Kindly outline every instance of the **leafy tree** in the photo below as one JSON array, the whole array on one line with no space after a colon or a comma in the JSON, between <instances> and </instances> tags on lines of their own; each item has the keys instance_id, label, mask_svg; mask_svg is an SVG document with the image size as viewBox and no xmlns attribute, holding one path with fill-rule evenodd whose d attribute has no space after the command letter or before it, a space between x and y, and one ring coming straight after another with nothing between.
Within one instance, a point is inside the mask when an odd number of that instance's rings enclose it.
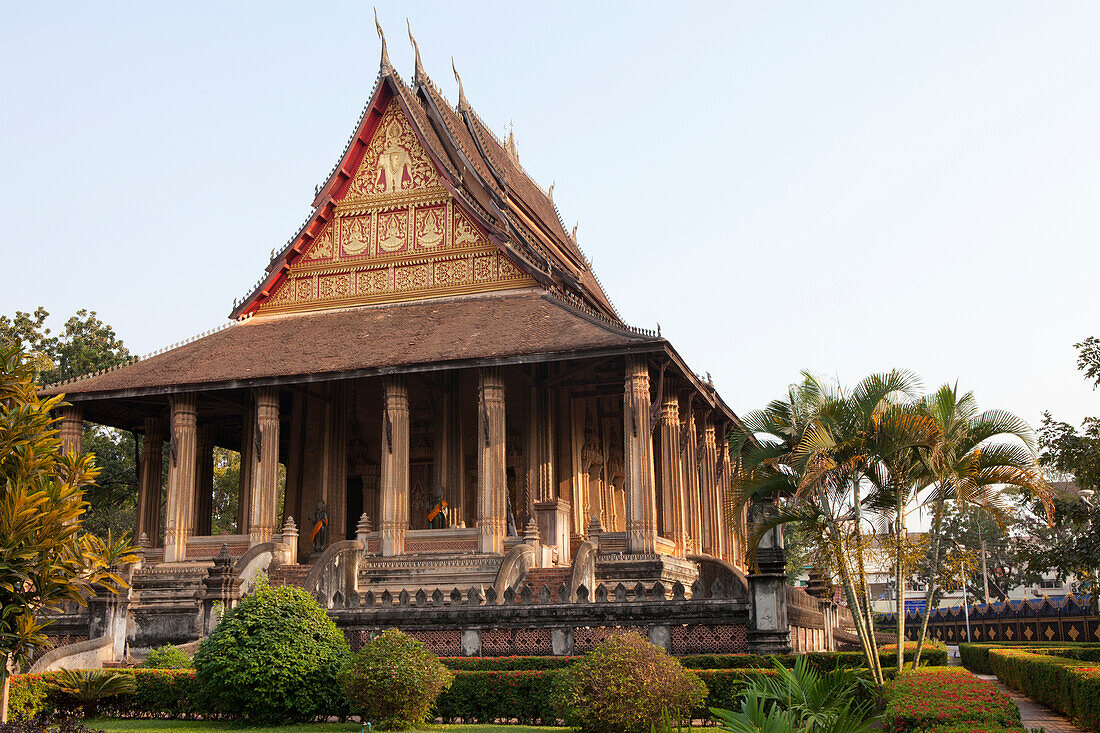
<instances>
[{"instance_id":1,"label":"leafy tree","mask_svg":"<svg viewBox=\"0 0 1100 733\"><path fill-rule=\"evenodd\" d=\"M94 481L97 472L89 454L62 453L53 411L62 404L60 396L41 400L37 394L35 361L25 359L19 347L0 343L0 721L6 721L10 666L24 663L47 642L42 614L69 602L83 603L96 586L116 591L125 584L115 571L119 564L136 560L125 538L102 540L83 531L84 489Z\"/></svg>"},{"instance_id":2,"label":"leafy tree","mask_svg":"<svg viewBox=\"0 0 1100 733\"><path fill-rule=\"evenodd\" d=\"M1028 424L1011 413L1001 410L979 411L973 393L960 393L956 385L944 385L922 401L922 408L939 425L940 439L929 449L921 452L922 471L917 475L921 486L919 490L932 512L929 567L938 568L944 543L942 538L943 524L948 505L979 507L994 516L1001 525L1007 521L1009 503L1003 490L1011 486L1049 506L1051 491L1039 468L1035 451L1035 436ZM937 574L929 573L929 581L913 665L917 667L939 583Z\"/></svg>"},{"instance_id":3,"label":"leafy tree","mask_svg":"<svg viewBox=\"0 0 1100 733\"><path fill-rule=\"evenodd\" d=\"M31 313L17 311L14 317L0 316L0 341L17 345L26 352L36 371L38 383L44 385L122 364L130 358L130 353L111 327L99 319L95 311L79 310L66 321L61 332L55 335L45 324L50 315L42 306ZM138 492L136 472L136 436L112 428L85 424L83 432L83 448L94 455L99 472L95 484L86 488L86 499L91 506L84 520L88 530L98 533L109 531L120 533L132 527Z\"/></svg>"},{"instance_id":4,"label":"leafy tree","mask_svg":"<svg viewBox=\"0 0 1100 733\"><path fill-rule=\"evenodd\" d=\"M216 447L213 452L214 456L214 482L212 500L212 534L231 534L237 532L237 514L239 498L239 488L241 465L241 458L238 452ZM240 531L248 531L246 526Z\"/></svg>"},{"instance_id":5,"label":"leafy tree","mask_svg":"<svg viewBox=\"0 0 1100 733\"><path fill-rule=\"evenodd\" d=\"M1100 487L1100 417L1086 417L1080 429L1055 419L1048 411L1044 416L1039 435L1040 456L1043 466L1053 478L1067 481L1054 504L1053 522L1046 526L1036 520L1035 506L1030 507L1028 530L1031 540L1025 548L1024 560L1031 572L1054 571L1063 583L1070 574L1078 578L1078 592L1091 592L1094 611L1100 612L1100 506L1095 493ZM1077 367L1093 385L1094 389L1100 385L1100 339L1091 336L1074 345L1078 350Z\"/></svg>"},{"instance_id":6,"label":"leafy tree","mask_svg":"<svg viewBox=\"0 0 1100 733\"><path fill-rule=\"evenodd\" d=\"M884 682L873 634L871 603L863 549L867 539L864 487L873 475L881 487L896 480L890 477L895 455L933 442L931 422L911 409L918 385L914 375L898 370L865 377L851 390L824 384L807 373L800 384L790 387L788 399L774 401L764 409L749 413L731 436L731 448L740 459L732 488L734 501L739 507L757 506L757 520L748 546L755 548L766 533L778 525L795 524L819 534L831 565L835 568L851 611L867 663L877 685Z\"/></svg>"}]
</instances>

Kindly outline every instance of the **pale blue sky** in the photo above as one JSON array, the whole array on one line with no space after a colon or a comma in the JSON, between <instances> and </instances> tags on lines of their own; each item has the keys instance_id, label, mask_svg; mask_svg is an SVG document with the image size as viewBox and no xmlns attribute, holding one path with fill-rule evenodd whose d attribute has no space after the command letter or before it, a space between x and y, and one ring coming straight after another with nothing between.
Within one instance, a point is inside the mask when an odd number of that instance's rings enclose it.
<instances>
[{"instance_id":1,"label":"pale blue sky","mask_svg":"<svg viewBox=\"0 0 1100 733\"><path fill-rule=\"evenodd\" d=\"M901 365L919 372L929 386L957 378L986 405L1012 409L1036 423L1045 408L1070 421L1100 412L1100 401L1075 372L1073 342L1100 331L1097 313L1097 202L1100 198L1100 4L1094 3L873 3L378 3L392 59L406 77L413 72L404 19L410 19L428 72L453 101L457 96L449 59L454 56L470 101L495 130L513 122L522 163L545 187L556 180L555 199L623 316L634 325L662 328L696 371L710 371L729 404L742 413L780 395L803 367L851 382L868 372ZM369 3L52 3L0 2L0 211L8 276L0 293L1 313L43 305L58 316L92 307L142 354L219 324L308 212L313 193L339 155L376 78L379 48Z\"/></svg>"}]
</instances>

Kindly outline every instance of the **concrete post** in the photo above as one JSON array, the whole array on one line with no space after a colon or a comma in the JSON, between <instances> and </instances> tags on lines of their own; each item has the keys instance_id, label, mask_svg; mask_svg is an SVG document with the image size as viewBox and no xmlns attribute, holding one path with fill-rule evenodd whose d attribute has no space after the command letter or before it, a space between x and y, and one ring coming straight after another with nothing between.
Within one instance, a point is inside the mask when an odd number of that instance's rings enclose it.
<instances>
[{"instance_id":1,"label":"concrete post","mask_svg":"<svg viewBox=\"0 0 1100 733\"><path fill-rule=\"evenodd\" d=\"M212 532L213 468L214 455L213 432L211 425L203 425L198 428L198 458L196 488L195 514L193 522L194 534L200 536L209 536Z\"/></svg>"},{"instance_id":2,"label":"concrete post","mask_svg":"<svg viewBox=\"0 0 1100 733\"><path fill-rule=\"evenodd\" d=\"M197 463L197 418L196 397L193 392L171 397L171 423L170 454L165 531L164 562L183 562L186 558L186 542L192 531L192 525Z\"/></svg>"},{"instance_id":3,"label":"concrete post","mask_svg":"<svg viewBox=\"0 0 1100 733\"><path fill-rule=\"evenodd\" d=\"M141 461L141 484L139 492L135 536L140 537L146 535L150 547L157 546L160 534L160 516L162 493L162 480L163 448L166 437L166 426L161 418L144 418L145 430Z\"/></svg>"},{"instance_id":4,"label":"concrete post","mask_svg":"<svg viewBox=\"0 0 1100 733\"><path fill-rule=\"evenodd\" d=\"M682 483L685 495L685 508L687 520L688 552L702 553L702 527L703 521L696 444L696 427L693 410L689 405L681 422L682 435L681 444L681 453Z\"/></svg>"},{"instance_id":5,"label":"concrete post","mask_svg":"<svg viewBox=\"0 0 1100 733\"><path fill-rule=\"evenodd\" d=\"M503 379L499 368L479 369L478 400L478 496L477 500L478 552L503 554L506 529L506 515L505 400Z\"/></svg>"},{"instance_id":6,"label":"concrete post","mask_svg":"<svg viewBox=\"0 0 1100 733\"><path fill-rule=\"evenodd\" d=\"M750 651L757 654L784 654L790 652L790 629L787 616L785 557L781 527L775 527L764 535L757 549L757 571L749 575L750 607L750 625L748 636Z\"/></svg>"},{"instance_id":7,"label":"concrete post","mask_svg":"<svg viewBox=\"0 0 1100 733\"><path fill-rule=\"evenodd\" d=\"M409 525L408 510L409 488L409 404L407 387L403 376L397 375L385 378L382 438L381 484L381 550L383 556L404 555L404 538Z\"/></svg>"},{"instance_id":8,"label":"concrete post","mask_svg":"<svg viewBox=\"0 0 1100 733\"><path fill-rule=\"evenodd\" d=\"M61 441L61 449L63 453L71 451L79 455L82 451L82 411L78 406L70 405L59 409L58 414L60 418L59 429L59 437Z\"/></svg>"},{"instance_id":9,"label":"concrete post","mask_svg":"<svg viewBox=\"0 0 1100 733\"><path fill-rule=\"evenodd\" d=\"M626 371L624 397L624 459L626 520L626 544L628 553L639 554L652 554L656 552L656 503L653 456L651 433L649 372L645 357L627 356L626 361Z\"/></svg>"},{"instance_id":10,"label":"concrete post","mask_svg":"<svg viewBox=\"0 0 1100 733\"><path fill-rule=\"evenodd\" d=\"M661 489L663 493L663 523L676 545L676 556L685 557L687 544L683 486L681 479L681 468L679 411L677 398L673 395L666 398L661 407L658 422L660 446L660 463Z\"/></svg>"},{"instance_id":11,"label":"concrete post","mask_svg":"<svg viewBox=\"0 0 1100 733\"><path fill-rule=\"evenodd\" d=\"M256 390L255 397L256 417L253 438L252 486L250 504L251 517L249 527L249 540L251 546L269 541L275 530L278 481L280 420L279 415L279 392L277 387L263 387Z\"/></svg>"}]
</instances>

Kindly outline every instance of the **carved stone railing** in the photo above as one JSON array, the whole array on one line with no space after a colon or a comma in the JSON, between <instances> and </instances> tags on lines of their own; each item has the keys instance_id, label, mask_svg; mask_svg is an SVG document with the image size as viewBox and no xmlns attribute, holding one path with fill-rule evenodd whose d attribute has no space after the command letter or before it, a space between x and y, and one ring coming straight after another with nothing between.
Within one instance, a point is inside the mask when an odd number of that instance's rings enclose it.
<instances>
[{"instance_id":1,"label":"carved stone railing","mask_svg":"<svg viewBox=\"0 0 1100 733\"><path fill-rule=\"evenodd\" d=\"M331 544L314 564L303 585L305 589L315 597L321 605L328 609L345 607L356 603L358 599L358 577L359 563L366 545L358 540L344 540Z\"/></svg>"},{"instance_id":2,"label":"carved stone railing","mask_svg":"<svg viewBox=\"0 0 1100 733\"><path fill-rule=\"evenodd\" d=\"M493 585L493 590L501 603L506 590L515 586L523 580L529 570L535 566L536 560L536 552L533 546L522 544L513 546L506 554L502 562Z\"/></svg>"},{"instance_id":3,"label":"carved stone railing","mask_svg":"<svg viewBox=\"0 0 1100 733\"><path fill-rule=\"evenodd\" d=\"M592 592L583 584L575 588L575 602L558 602L557 598L570 598L569 584L562 583L556 594L543 584L537 591L529 584L507 588L499 598L494 588L461 590L427 589L391 593L388 589L378 594L369 589L342 607L334 606L328 611L356 647L387 628L397 627L422 640L437 654L569 654L582 652L608 634L630 630L642 633L675 653L724 653L749 651L747 639L748 601L739 590L731 596L720 582L709 589L698 583L690 589L678 582L668 587L659 582L648 585L638 582L634 586L599 584Z\"/></svg>"}]
</instances>

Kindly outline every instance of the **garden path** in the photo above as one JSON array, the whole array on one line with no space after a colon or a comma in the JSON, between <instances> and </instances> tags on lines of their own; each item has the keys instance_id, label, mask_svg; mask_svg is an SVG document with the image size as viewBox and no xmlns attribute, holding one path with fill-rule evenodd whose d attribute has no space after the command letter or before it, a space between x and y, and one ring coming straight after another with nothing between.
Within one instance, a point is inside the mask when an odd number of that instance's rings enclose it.
<instances>
[{"instance_id":1,"label":"garden path","mask_svg":"<svg viewBox=\"0 0 1100 733\"><path fill-rule=\"evenodd\" d=\"M1084 729L1077 727L1071 720L1059 713L1025 696L1001 683L996 675L974 674L978 678L992 682L1015 702L1020 710L1023 725L1026 729L1043 728L1048 733L1087 733ZM949 665L954 666L961 666L961 661L957 655L957 647L949 647Z\"/></svg>"}]
</instances>

